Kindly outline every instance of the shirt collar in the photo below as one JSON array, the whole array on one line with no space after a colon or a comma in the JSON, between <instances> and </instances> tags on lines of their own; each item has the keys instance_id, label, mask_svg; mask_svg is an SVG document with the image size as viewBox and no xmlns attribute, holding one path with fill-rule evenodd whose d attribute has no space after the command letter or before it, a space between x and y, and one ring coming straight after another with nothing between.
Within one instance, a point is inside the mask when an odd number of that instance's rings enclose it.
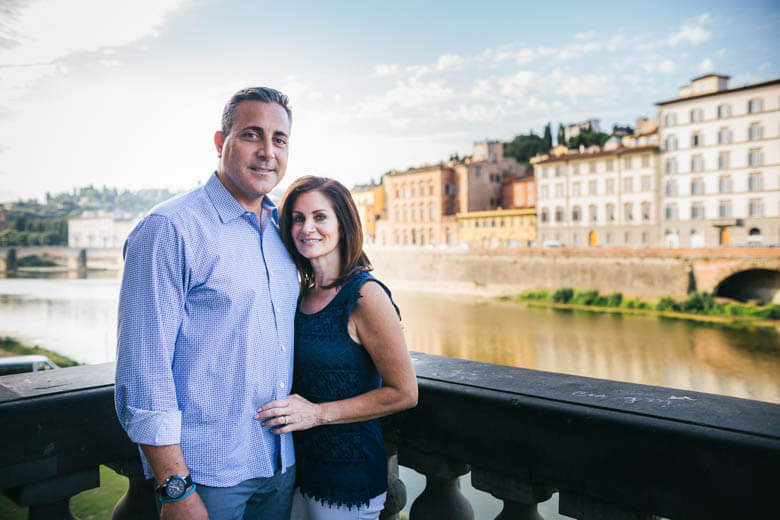
<instances>
[{"instance_id":1,"label":"shirt collar","mask_svg":"<svg viewBox=\"0 0 780 520\"><path fill-rule=\"evenodd\" d=\"M207 182L204 188L211 201L219 215L222 222L225 223L243 216L249 211L241 204L234 197L225 187L214 172ZM262 207L264 211L269 211L274 223L278 225L278 209L266 194L262 202Z\"/></svg>"}]
</instances>

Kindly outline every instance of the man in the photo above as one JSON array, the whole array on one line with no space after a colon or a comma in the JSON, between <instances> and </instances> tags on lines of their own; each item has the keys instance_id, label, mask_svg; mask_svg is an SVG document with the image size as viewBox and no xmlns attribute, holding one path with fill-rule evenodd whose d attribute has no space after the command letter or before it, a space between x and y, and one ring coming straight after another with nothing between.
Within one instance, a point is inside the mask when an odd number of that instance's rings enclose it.
<instances>
[{"instance_id":1,"label":"man","mask_svg":"<svg viewBox=\"0 0 780 520\"><path fill-rule=\"evenodd\" d=\"M294 479L294 455L291 434L275 435L253 418L260 405L288 396L292 377L293 323L299 289L296 269L279 236L276 208L266 196L281 181L286 170L291 120L287 97L274 89L252 88L237 92L223 110L222 129L214 134L219 167L205 185L157 206L134 228L125 245L125 268L120 292L115 402L119 420L133 442L139 443L146 476L155 479L162 519L280 519L289 517Z\"/></svg>"}]
</instances>

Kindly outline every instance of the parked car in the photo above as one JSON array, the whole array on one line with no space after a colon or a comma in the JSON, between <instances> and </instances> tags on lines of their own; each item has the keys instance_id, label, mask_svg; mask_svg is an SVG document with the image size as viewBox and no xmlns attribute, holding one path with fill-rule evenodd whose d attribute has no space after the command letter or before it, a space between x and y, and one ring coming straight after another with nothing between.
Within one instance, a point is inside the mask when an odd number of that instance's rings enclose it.
<instances>
[{"instance_id":1,"label":"parked car","mask_svg":"<svg viewBox=\"0 0 780 520\"><path fill-rule=\"evenodd\" d=\"M0 376L21 373L55 369L59 367L45 356L41 355L23 355L21 356L10 356L0 357Z\"/></svg>"}]
</instances>

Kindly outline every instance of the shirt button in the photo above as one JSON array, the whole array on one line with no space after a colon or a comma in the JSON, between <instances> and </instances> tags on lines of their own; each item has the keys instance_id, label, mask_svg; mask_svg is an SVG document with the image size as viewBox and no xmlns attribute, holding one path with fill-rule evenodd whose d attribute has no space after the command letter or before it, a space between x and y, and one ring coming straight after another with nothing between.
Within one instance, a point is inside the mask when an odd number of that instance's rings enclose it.
<instances>
[{"instance_id":1,"label":"shirt button","mask_svg":"<svg viewBox=\"0 0 780 520\"><path fill-rule=\"evenodd\" d=\"M285 383L284 382L280 382L279 385L279 387L283 389L285 387Z\"/></svg>"}]
</instances>

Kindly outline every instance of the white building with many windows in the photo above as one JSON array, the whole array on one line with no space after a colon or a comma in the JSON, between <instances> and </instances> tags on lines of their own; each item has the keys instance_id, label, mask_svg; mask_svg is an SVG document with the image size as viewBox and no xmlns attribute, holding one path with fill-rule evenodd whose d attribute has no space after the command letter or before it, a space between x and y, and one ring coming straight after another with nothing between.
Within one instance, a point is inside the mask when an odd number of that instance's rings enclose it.
<instances>
[{"instance_id":1,"label":"white building with many windows","mask_svg":"<svg viewBox=\"0 0 780 520\"><path fill-rule=\"evenodd\" d=\"M537 190L537 239L540 245L553 243L571 247L596 246L619 247L645 247L658 245L658 156L657 135L642 135L623 139L629 147L614 140L603 148L597 147L576 151L560 147L553 150L551 154L533 158Z\"/></svg>"},{"instance_id":2,"label":"white building with many windows","mask_svg":"<svg viewBox=\"0 0 780 520\"><path fill-rule=\"evenodd\" d=\"M728 76L710 74L695 79L681 90L679 98L657 103L659 110L661 153L660 193L662 245L669 247L715 247L720 245L755 246L780 243L780 79L767 82L728 89Z\"/></svg>"}]
</instances>

